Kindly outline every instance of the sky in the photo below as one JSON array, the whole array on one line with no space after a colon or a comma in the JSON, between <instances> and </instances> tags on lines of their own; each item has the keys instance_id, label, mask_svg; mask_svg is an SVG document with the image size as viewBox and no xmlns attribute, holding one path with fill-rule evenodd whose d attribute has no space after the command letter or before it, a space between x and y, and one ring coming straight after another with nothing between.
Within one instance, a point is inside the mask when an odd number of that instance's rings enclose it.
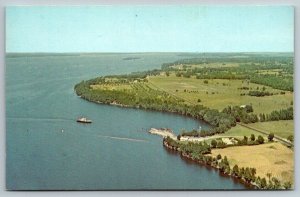
<instances>
[{"instance_id":1,"label":"sky","mask_svg":"<svg viewBox=\"0 0 300 197\"><path fill-rule=\"evenodd\" d=\"M190 6L174 5L172 6L59 6L11 6L6 8L6 52L133 52L294 52L294 8L290 6Z\"/></svg>"}]
</instances>

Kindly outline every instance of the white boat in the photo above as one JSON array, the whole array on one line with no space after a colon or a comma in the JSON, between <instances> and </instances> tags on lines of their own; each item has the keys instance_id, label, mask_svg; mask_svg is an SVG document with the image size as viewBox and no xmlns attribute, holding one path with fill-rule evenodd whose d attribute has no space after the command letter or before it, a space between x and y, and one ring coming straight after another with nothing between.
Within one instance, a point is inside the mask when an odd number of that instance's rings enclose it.
<instances>
[{"instance_id":1,"label":"white boat","mask_svg":"<svg viewBox=\"0 0 300 197\"><path fill-rule=\"evenodd\" d=\"M84 117L80 117L82 118L77 119L77 122L84 123L92 123L92 121Z\"/></svg>"}]
</instances>

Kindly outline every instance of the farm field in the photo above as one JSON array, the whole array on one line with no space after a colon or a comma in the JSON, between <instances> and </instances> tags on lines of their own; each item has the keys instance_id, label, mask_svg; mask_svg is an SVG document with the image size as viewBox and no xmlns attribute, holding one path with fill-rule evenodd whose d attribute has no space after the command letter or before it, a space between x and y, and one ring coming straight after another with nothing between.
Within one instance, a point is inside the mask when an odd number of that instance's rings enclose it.
<instances>
[{"instance_id":1,"label":"farm field","mask_svg":"<svg viewBox=\"0 0 300 197\"><path fill-rule=\"evenodd\" d=\"M278 136L283 138L287 138L289 136L294 134L294 124L293 120L282 120L278 121L260 122L248 124L248 126L261 130L263 130L269 133L271 133L271 132Z\"/></svg>"},{"instance_id":2,"label":"farm field","mask_svg":"<svg viewBox=\"0 0 300 197\"><path fill-rule=\"evenodd\" d=\"M271 173L275 177L279 179L280 181L285 182L289 181L293 184L294 164L294 152L280 143L268 143L263 145L251 146L240 146L230 147L222 149L212 149L212 155L216 156L220 153L223 157L227 155L229 162L230 166L234 166L236 163L240 167L252 167L256 168L256 172L259 177L265 177L268 181L267 173Z\"/></svg>"},{"instance_id":3,"label":"farm field","mask_svg":"<svg viewBox=\"0 0 300 197\"><path fill-rule=\"evenodd\" d=\"M217 135L222 137L225 136L239 137L243 137L245 136L250 137L253 133L256 137L260 135L264 137L267 137L262 134L258 132L248 128L243 127L239 125L236 125L236 126L229 129L229 130L222 134L219 134Z\"/></svg>"},{"instance_id":4,"label":"farm field","mask_svg":"<svg viewBox=\"0 0 300 197\"><path fill-rule=\"evenodd\" d=\"M242 80L237 80L217 79L205 80L209 83L204 83L204 79L177 77L174 75L170 75L169 77L165 76L151 76L149 79L150 84L154 84L153 88L158 87L163 90L171 94L184 99L186 101L195 104L201 104L210 108L215 109L221 110L230 105L241 105L252 104L255 114L264 113L269 113L274 110L278 110L283 109L290 107L291 102L293 99L293 93L287 91L282 95L280 94L281 90L273 89L273 88L261 85L247 82ZM259 97L250 96L246 95L241 97L242 92L247 94L248 90L237 89L242 87L249 87L249 89L257 90L257 88L261 89L265 87L267 91L274 93L279 93L278 95ZM197 102L199 98L202 102Z\"/></svg>"}]
</instances>

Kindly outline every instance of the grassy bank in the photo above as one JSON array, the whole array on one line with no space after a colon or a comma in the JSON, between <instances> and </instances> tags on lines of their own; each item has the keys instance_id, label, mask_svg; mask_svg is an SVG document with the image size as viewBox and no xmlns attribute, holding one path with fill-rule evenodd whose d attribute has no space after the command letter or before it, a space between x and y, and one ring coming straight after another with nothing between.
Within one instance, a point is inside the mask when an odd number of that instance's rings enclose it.
<instances>
[{"instance_id":1,"label":"grassy bank","mask_svg":"<svg viewBox=\"0 0 300 197\"><path fill-rule=\"evenodd\" d=\"M256 129L263 130L269 133L273 133L276 135L286 139L291 135L294 135L294 121L292 120L282 120L278 121L260 122L250 124L248 125Z\"/></svg>"}]
</instances>

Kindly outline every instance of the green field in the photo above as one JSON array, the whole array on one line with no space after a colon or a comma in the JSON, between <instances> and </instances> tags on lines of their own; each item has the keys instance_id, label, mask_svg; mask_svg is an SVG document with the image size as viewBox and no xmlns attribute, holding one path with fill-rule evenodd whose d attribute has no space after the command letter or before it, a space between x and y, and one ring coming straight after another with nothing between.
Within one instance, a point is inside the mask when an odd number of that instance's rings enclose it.
<instances>
[{"instance_id":1,"label":"green field","mask_svg":"<svg viewBox=\"0 0 300 197\"><path fill-rule=\"evenodd\" d=\"M260 133L251 129L243 127L239 125L235 125L237 126L231 128L231 129L226 132L222 134L219 134L219 136L226 136L241 137L245 136L250 137L252 133L253 134L256 136L262 135L262 136L264 135Z\"/></svg>"},{"instance_id":2,"label":"green field","mask_svg":"<svg viewBox=\"0 0 300 197\"><path fill-rule=\"evenodd\" d=\"M249 126L257 129L265 131L269 133L271 133L271 132L280 137L285 138L286 138L291 135L294 135L294 121L292 120L281 120L279 121L261 122L253 123L249 124Z\"/></svg>"},{"instance_id":3,"label":"green field","mask_svg":"<svg viewBox=\"0 0 300 197\"><path fill-rule=\"evenodd\" d=\"M252 104L255 114L264 113L269 113L275 110L284 109L290 107L291 102L293 99L293 93L286 90L284 95L280 95L281 90L274 89L270 87L252 83L248 83L247 81L239 80L214 79L208 80L208 84L204 83L205 79L197 79L193 77L189 78L179 77L174 76L176 75L170 75L169 77L165 76L151 76L148 81L153 84L155 88L159 87L160 89L165 91L171 94L184 99L185 101L196 104L196 103L201 104L210 108L215 109L221 110L230 105L241 105ZM246 93L250 90L244 90L238 89L242 87L247 87L251 90L255 90L258 88L260 91L264 86L267 92L278 93L278 95L260 97L248 96L241 96L241 93ZM198 103L198 99L202 100Z\"/></svg>"}]
</instances>

